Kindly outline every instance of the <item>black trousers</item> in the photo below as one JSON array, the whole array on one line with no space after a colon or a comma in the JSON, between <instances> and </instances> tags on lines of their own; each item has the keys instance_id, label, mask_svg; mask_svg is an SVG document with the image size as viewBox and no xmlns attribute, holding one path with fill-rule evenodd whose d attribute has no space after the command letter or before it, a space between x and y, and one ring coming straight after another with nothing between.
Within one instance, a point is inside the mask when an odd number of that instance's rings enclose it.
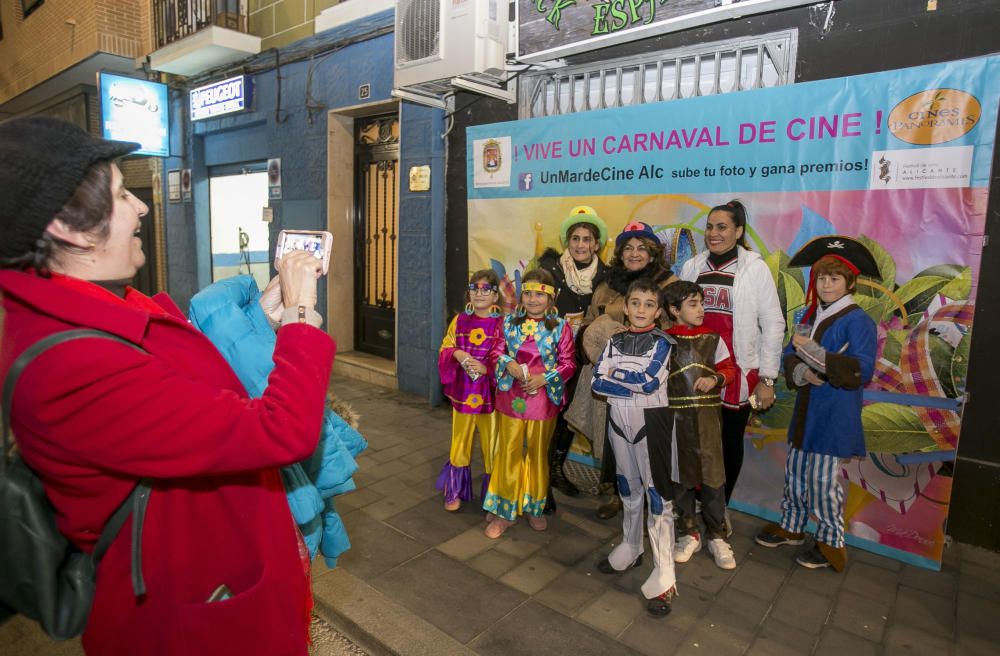
<instances>
[{"instance_id":1,"label":"black trousers","mask_svg":"<svg viewBox=\"0 0 1000 656\"><path fill-rule=\"evenodd\" d=\"M725 502L728 504L738 479L743 464L745 443L744 434L751 412L750 405L746 405L737 410L723 407L721 412L722 416L722 436L723 456L725 475Z\"/></svg>"},{"instance_id":2,"label":"black trousers","mask_svg":"<svg viewBox=\"0 0 1000 656\"><path fill-rule=\"evenodd\" d=\"M699 488L687 488L675 483L675 505L678 515L677 535L687 535L699 533L695 511L695 501L697 496L701 501L701 513L706 527L706 531L710 539L725 538L725 530L724 525L726 502L725 493L722 487L714 488L703 485Z\"/></svg>"}]
</instances>

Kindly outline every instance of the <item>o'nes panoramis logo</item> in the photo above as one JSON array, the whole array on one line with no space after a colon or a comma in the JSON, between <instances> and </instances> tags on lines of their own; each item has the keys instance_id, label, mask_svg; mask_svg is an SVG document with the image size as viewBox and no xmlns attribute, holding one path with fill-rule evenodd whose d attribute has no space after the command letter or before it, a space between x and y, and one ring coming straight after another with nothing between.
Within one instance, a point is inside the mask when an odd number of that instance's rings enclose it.
<instances>
[{"instance_id":1,"label":"o'nes panoramis logo","mask_svg":"<svg viewBox=\"0 0 1000 656\"><path fill-rule=\"evenodd\" d=\"M908 143L920 145L928 145L944 143L958 138L966 134L976 126L981 116L981 105L977 98L966 92L954 89L939 88L926 90L912 95L897 104L888 117L888 129L898 138Z\"/></svg>"}]
</instances>

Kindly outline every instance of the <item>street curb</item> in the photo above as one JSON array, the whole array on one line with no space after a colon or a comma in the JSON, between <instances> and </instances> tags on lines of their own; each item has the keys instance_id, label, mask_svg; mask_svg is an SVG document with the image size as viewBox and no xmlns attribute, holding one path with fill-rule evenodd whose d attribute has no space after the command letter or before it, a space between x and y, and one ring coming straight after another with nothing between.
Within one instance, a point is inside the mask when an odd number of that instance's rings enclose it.
<instances>
[{"instance_id":1,"label":"street curb","mask_svg":"<svg viewBox=\"0 0 1000 656\"><path fill-rule=\"evenodd\" d=\"M449 635L405 608L341 567L319 575L313 579L313 594L316 614L357 645L373 656L474 656L475 652L469 649Z\"/></svg>"}]
</instances>

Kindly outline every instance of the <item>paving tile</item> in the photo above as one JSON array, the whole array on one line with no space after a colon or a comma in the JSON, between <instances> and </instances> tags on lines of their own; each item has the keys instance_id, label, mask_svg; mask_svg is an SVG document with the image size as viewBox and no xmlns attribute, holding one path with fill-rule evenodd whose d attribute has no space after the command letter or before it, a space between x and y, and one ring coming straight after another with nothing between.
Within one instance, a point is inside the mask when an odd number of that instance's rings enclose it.
<instances>
[{"instance_id":1,"label":"paving tile","mask_svg":"<svg viewBox=\"0 0 1000 656\"><path fill-rule=\"evenodd\" d=\"M889 625L884 642L885 654L892 656L899 654L906 654L910 656L939 656L950 653L951 641L911 626L897 625Z\"/></svg>"},{"instance_id":2,"label":"paving tile","mask_svg":"<svg viewBox=\"0 0 1000 656\"><path fill-rule=\"evenodd\" d=\"M459 534L436 547L439 551L461 561L467 560L497 545L495 541L485 536L483 532L483 525L478 525Z\"/></svg>"},{"instance_id":3,"label":"paving tile","mask_svg":"<svg viewBox=\"0 0 1000 656\"><path fill-rule=\"evenodd\" d=\"M809 569L796 564L792 566L786 586L805 589L827 597L832 597L836 595L842 586L846 575L834 571L830 568Z\"/></svg>"},{"instance_id":4,"label":"paving tile","mask_svg":"<svg viewBox=\"0 0 1000 656\"><path fill-rule=\"evenodd\" d=\"M524 593L533 596L565 571L565 567L552 559L541 555L534 555L499 578L500 582Z\"/></svg>"},{"instance_id":5,"label":"paving tile","mask_svg":"<svg viewBox=\"0 0 1000 656\"><path fill-rule=\"evenodd\" d=\"M520 536L516 535L511 535L512 531L508 528L508 532L499 544L496 545L496 549L501 552L519 559L524 560L543 547L543 545L533 542L527 541Z\"/></svg>"},{"instance_id":6,"label":"paving tile","mask_svg":"<svg viewBox=\"0 0 1000 656\"><path fill-rule=\"evenodd\" d=\"M426 498L409 493L396 493L364 506L361 511L378 520L386 520L397 515L402 512L407 511L420 504Z\"/></svg>"},{"instance_id":7,"label":"paving tile","mask_svg":"<svg viewBox=\"0 0 1000 656\"><path fill-rule=\"evenodd\" d=\"M735 656L745 654L754 638L753 634L727 625L712 625L704 619L684 639L675 653L683 656L694 655L703 656L707 654L714 656Z\"/></svg>"},{"instance_id":8,"label":"paving tile","mask_svg":"<svg viewBox=\"0 0 1000 656\"><path fill-rule=\"evenodd\" d=\"M393 569L372 580L372 586L390 597L395 601L463 643L467 642L504 616L525 600L524 595L487 577L471 568L440 553L432 550Z\"/></svg>"},{"instance_id":9,"label":"paving tile","mask_svg":"<svg viewBox=\"0 0 1000 656\"><path fill-rule=\"evenodd\" d=\"M724 626L747 633L752 635L756 633L768 609L768 604L762 602L757 598L742 591L728 587L716 596L714 603L703 617L701 622L703 626L707 621L709 629L718 626Z\"/></svg>"},{"instance_id":10,"label":"paving tile","mask_svg":"<svg viewBox=\"0 0 1000 656\"><path fill-rule=\"evenodd\" d=\"M830 623L838 628L875 643L881 642L886 624L891 613L892 605L872 599L844 589L836 601Z\"/></svg>"},{"instance_id":11,"label":"paving tile","mask_svg":"<svg viewBox=\"0 0 1000 656\"><path fill-rule=\"evenodd\" d=\"M535 600L567 616L574 616L579 610L592 601L606 590L606 583L595 575L584 574L573 570L569 570L560 575L534 596Z\"/></svg>"},{"instance_id":12,"label":"paving tile","mask_svg":"<svg viewBox=\"0 0 1000 656\"><path fill-rule=\"evenodd\" d=\"M408 537L379 521L373 519L362 511L356 511L342 517L352 544L350 549L338 559L338 564L362 579L367 580L425 551L427 547Z\"/></svg>"},{"instance_id":13,"label":"paving tile","mask_svg":"<svg viewBox=\"0 0 1000 656\"><path fill-rule=\"evenodd\" d=\"M961 560L963 566L968 563L984 566L995 571L1000 569L1000 555L996 552L980 547L965 544L961 544Z\"/></svg>"},{"instance_id":14,"label":"paving tile","mask_svg":"<svg viewBox=\"0 0 1000 656\"><path fill-rule=\"evenodd\" d=\"M518 656L532 654L549 654L553 655L570 654L574 656L632 656L639 653L603 634L534 601L528 601L488 629L468 646L482 656Z\"/></svg>"},{"instance_id":15,"label":"paving tile","mask_svg":"<svg viewBox=\"0 0 1000 656\"><path fill-rule=\"evenodd\" d=\"M937 572L923 568L905 564L900 574L900 584L947 598L954 598L957 588L958 572L952 569L945 569Z\"/></svg>"},{"instance_id":16,"label":"paving tile","mask_svg":"<svg viewBox=\"0 0 1000 656\"><path fill-rule=\"evenodd\" d=\"M754 640L745 656L808 656L811 652L811 644L798 646L791 646L781 643L776 642L768 637L759 635Z\"/></svg>"},{"instance_id":17,"label":"paving tile","mask_svg":"<svg viewBox=\"0 0 1000 656\"><path fill-rule=\"evenodd\" d=\"M730 583L730 587L747 593L759 599L769 600L774 598L782 585L787 574L787 571L756 561L749 561L738 566L735 575Z\"/></svg>"},{"instance_id":18,"label":"paving tile","mask_svg":"<svg viewBox=\"0 0 1000 656\"><path fill-rule=\"evenodd\" d=\"M852 656L877 656L881 652L878 644L850 632L843 631L835 627L828 627L822 634L817 648L815 652L815 656L844 656L848 654Z\"/></svg>"},{"instance_id":19,"label":"paving tile","mask_svg":"<svg viewBox=\"0 0 1000 656\"><path fill-rule=\"evenodd\" d=\"M615 523L594 521L575 512L564 512L561 517L563 521L573 525L590 535L602 540L606 540L621 532L621 526L620 522Z\"/></svg>"},{"instance_id":20,"label":"paving tile","mask_svg":"<svg viewBox=\"0 0 1000 656\"><path fill-rule=\"evenodd\" d=\"M377 442L369 441L369 449L365 452L366 458L376 464L380 464L400 458L403 455L408 454L412 451L408 445L397 444L383 448L377 448L381 446Z\"/></svg>"},{"instance_id":21,"label":"paving tile","mask_svg":"<svg viewBox=\"0 0 1000 656\"><path fill-rule=\"evenodd\" d=\"M335 507L338 512L345 513L365 506L369 504L382 499L382 495L368 488L364 489L360 488L346 494L337 496L334 500Z\"/></svg>"},{"instance_id":22,"label":"paving tile","mask_svg":"<svg viewBox=\"0 0 1000 656\"><path fill-rule=\"evenodd\" d=\"M473 557L466 561L467 565L487 576L493 579L498 579L518 565L521 561L517 558L503 553L495 549L490 549Z\"/></svg>"},{"instance_id":23,"label":"paving tile","mask_svg":"<svg viewBox=\"0 0 1000 656\"><path fill-rule=\"evenodd\" d=\"M903 569L904 565L901 561L874 553L861 549L848 547L848 561L849 565L856 563L862 563L895 572L899 572Z\"/></svg>"},{"instance_id":24,"label":"paving tile","mask_svg":"<svg viewBox=\"0 0 1000 656\"><path fill-rule=\"evenodd\" d=\"M645 601L638 593L630 594L613 589L609 589L581 610L577 616L577 620L600 630L612 636L617 636L627 628L640 613L645 613Z\"/></svg>"},{"instance_id":25,"label":"paving tile","mask_svg":"<svg viewBox=\"0 0 1000 656\"><path fill-rule=\"evenodd\" d=\"M906 625L916 627L936 635L950 638L954 635L956 624L955 615L956 601L904 586L900 586L896 600L893 618L893 623L897 625Z\"/></svg>"},{"instance_id":26,"label":"paving tile","mask_svg":"<svg viewBox=\"0 0 1000 656\"><path fill-rule=\"evenodd\" d=\"M433 498L425 500L409 509L390 518L386 522L403 533L424 544L431 546L440 544L482 523L482 511L466 504L456 512L445 511L441 500L436 494Z\"/></svg>"},{"instance_id":27,"label":"paving tile","mask_svg":"<svg viewBox=\"0 0 1000 656\"><path fill-rule=\"evenodd\" d=\"M957 608L957 633L960 641L974 638L992 642L996 646L1000 646L1000 603L974 595L970 593L963 592L958 595ZM1000 647L996 650L1000 652Z\"/></svg>"},{"instance_id":28,"label":"paving tile","mask_svg":"<svg viewBox=\"0 0 1000 656\"><path fill-rule=\"evenodd\" d=\"M438 460L429 460L425 462L416 464L410 464L407 469L397 475L395 478L412 486L416 486L429 491L433 490L435 494L442 495L441 491L435 488L437 478L444 463L444 459ZM479 499L474 498L470 503L480 505ZM478 483L478 477L473 479L475 487ZM402 458L401 461L405 462L407 458Z\"/></svg>"},{"instance_id":29,"label":"paving tile","mask_svg":"<svg viewBox=\"0 0 1000 656\"><path fill-rule=\"evenodd\" d=\"M577 564L584 559L595 557L595 552L605 541L587 534L575 526L563 522L559 527L559 531L556 538L544 546L545 553L548 557L565 565L572 566Z\"/></svg>"},{"instance_id":30,"label":"paving tile","mask_svg":"<svg viewBox=\"0 0 1000 656\"><path fill-rule=\"evenodd\" d=\"M772 611L777 618L795 618L796 625L806 631L817 633L826 621L831 609L831 599L810 591L787 587L782 590Z\"/></svg>"},{"instance_id":31,"label":"paving tile","mask_svg":"<svg viewBox=\"0 0 1000 656\"><path fill-rule=\"evenodd\" d=\"M714 601L714 595L686 585L679 582L677 586L679 593L672 602L672 611L668 617L670 626L683 631L690 630L701 622Z\"/></svg>"},{"instance_id":32,"label":"paving tile","mask_svg":"<svg viewBox=\"0 0 1000 656\"><path fill-rule=\"evenodd\" d=\"M673 614L662 617L654 617L643 611L622 634L619 638L620 642L648 656L661 656L672 653L681 643L684 637L684 632L672 625Z\"/></svg>"},{"instance_id":33,"label":"paving tile","mask_svg":"<svg viewBox=\"0 0 1000 656\"><path fill-rule=\"evenodd\" d=\"M776 617L772 612L765 620L760 629L749 653L764 656L788 654L809 654L816 641L816 634L804 631L796 625L796 616L786 617L788 616Z\"/></svg>"},{"instance_id":34,"label":"paving tile","mask_svg":"<svg viewBox=\"0 0 1000 656\"><path fill-rule=\"evenodd\" d=\"M958 584L959 593L969 593L980 596L994 602L1000 602L1000 568L995 568L970 561L962 561Z\"/></svg>"},{"instance_id":35,"label":"paving tile","mask_svg":"<svg viewBox=\"0 0 1000 656\"><path fill-rule=\"evenodd\" d=\"M708 552L706 547L694 555L688 562L676 566L678 580L685 583L711 593L716 593L732 579L735 574L735 570L722 570L715 565L712 557Z\"/></svg>"},{"instance_id":36,"label":"paving tile","mask_svg":"<svg viewBox=\"0 0 1000 656\"><path fill-rule=\"evenodd\" d=\"M998 649L998 642L991 640L985 640L978 638L960 636L955 645L955 652L956 656L995 656Z\"/></svg>"},{"instance_id":37,"label":"paving tile","mask_svg":"<svg viewBox=\"0 0 1000 656\"><path fill-rule=\"evenodd\" d=\"M400 477L394 476L377 481L370 485L368 488L386 497L402 493L412 493L412 486ZM422 485L423 489L426 490L428 486Z\"/></svg>"},{"instance_id":38,"label":"paving tile","mask_svg":"<svg viewBox=\"0 0 1000 656\"><path fill-rule=\"evenodd\" d=\"M398 458L410 465L415 465L430 461L444 460L442 453L446 454L450 451L445 447L433 446L427 446L410 451Z\"/></svg>"},{"instance_id":39,"label":"paving tile","mask_svg":"<svg viewBox=\"0 0 1000 656\"><path fill-rule=\"evenodd\" d=\"M384 463L378 463L363 467L365 473L373 479L380 480L397 475L407 470L410 466L406 463L399 460L392 460Z\"/></svg>"},{"instance_id":40,"label":"paving tile","mask_svg":"<svg viewBox=\"0 0 1000 656\"><path fill-rule=\"evenodd\" d=\"M899 573L864 563L854 563L847 569L842 588L882 602L891 603L895 599Z\"/></svg>"}]
</instances>

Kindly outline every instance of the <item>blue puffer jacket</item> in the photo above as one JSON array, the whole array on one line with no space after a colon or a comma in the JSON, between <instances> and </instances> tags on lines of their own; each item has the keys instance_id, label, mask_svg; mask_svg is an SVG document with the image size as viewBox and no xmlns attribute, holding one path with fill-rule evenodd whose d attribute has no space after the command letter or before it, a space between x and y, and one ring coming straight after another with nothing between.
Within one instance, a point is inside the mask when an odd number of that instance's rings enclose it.
<instances>
[{"instance_id":1,"label":"blue puffer jacket","mask_svg":"<svg viewBox=\"0 0 1000 656\"><path fill-rule=\"evenodd\" d=\"M328 566L334 568L338 556L350 547L345 527L334 509L332 497L355 489L351 476L358 469L354 458L368 446L362 436L334 412L327 410L318 447L311 458L281 470L292 513L303 535L312 556L322 553ZM259 303L261 294L252 276L237 276L214 283L197 294L191 300L189 314L191 322L211 340L232 367L251 397L260 397L267 385L269 375L274 366L272 358L276 337Z\"/></svg>"}]
</instances>

